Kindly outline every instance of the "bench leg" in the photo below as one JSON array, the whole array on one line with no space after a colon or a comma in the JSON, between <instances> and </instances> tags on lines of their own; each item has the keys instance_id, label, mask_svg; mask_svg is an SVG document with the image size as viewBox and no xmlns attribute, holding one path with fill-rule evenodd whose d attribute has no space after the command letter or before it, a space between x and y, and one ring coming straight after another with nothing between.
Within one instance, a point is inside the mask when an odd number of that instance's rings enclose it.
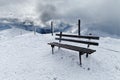
<instances>
[{"instance_id":1,"label":"bench leg","mask_svg":"<svg viewBox=\"0 0 120 80\"><path fill-rule=\"evenodd\" d=\"M80 66L82 66L81 56L81 52L79 52L79 56Z\"/></svg>"},{"instance_id":2,"label":"bench leg","mask_svg":"<svg viewBox=\"0 0 120 80\"><path fill-rule=\"evenodd\" d=\"M88 58L88 53L86 53L86 58Z\"/></svg>"},{"instance_id":3,"label":"bench leg","mask_svg":"<svg viewBox=\"0 0 120 80\"><path fill-rule=\"evenodd\" d=\"M52 54L54 54L54 45L51 45L52 49Z\"/></svg>"}]
</instances>

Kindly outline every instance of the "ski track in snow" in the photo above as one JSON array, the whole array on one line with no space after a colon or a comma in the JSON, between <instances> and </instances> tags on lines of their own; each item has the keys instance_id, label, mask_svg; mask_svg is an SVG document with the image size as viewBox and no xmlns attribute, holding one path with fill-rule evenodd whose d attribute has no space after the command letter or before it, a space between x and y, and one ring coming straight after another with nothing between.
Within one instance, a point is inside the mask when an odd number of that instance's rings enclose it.
<instances>
[{"instance_id":1,"label":"ski track in snow","mask_svg":"<svg viewBox=\"0 0 120 80\"><path fill-rule=\"evenodd\" d=\"M119 78L120 72L120 58L119 60L120 54L115 52L106 50L98 47L94 47L97 51L91 55L86 59L85 55L82 56L82 61L83 65L81 68L79 65L78 52L70 51L72 50L62 49L58 50L57 46L56 48L55 46L55 53L53 56L51 53L51 46L46 43L54 41L54 35L52 38L51 34L47 34L45 35L41 34L33 35L33 33L28 33L28 34L16 36L9 39L3 40L1 41L0 46L0 80L89 80L120 80L120 76ZM105 38L101 38L99 42L100 43L100 47L110 48L111 50L111 45L113 50L115 49L115 50L119 51L119 48L120 40L114 39L110 45L108 41L113 39ZM90 70L87 69L89 68Z\"/></svg>"}]
</instances>

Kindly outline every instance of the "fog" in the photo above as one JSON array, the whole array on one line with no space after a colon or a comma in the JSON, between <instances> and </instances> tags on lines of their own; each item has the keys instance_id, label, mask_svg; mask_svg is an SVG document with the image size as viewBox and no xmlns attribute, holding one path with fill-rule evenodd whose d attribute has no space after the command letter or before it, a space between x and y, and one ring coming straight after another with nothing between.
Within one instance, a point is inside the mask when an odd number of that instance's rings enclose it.
<instances>
[{"instance_id":1,"label":"fog","mask_svg":"<svg viewBox=\"0 0 120 80\"><path fill-rule=\"evenodd\" d=\"M108 33L109 34L120 36L120 9L119 11L120 4L120 0L31 0L11 0L10 1L4 0L0 0L0 9L5 12L8 13L9 10L5 10L6 6L10 6L9 5L13 6L11 11L14 10L13 12L15 13L16 12L23 13L20 11L25 10L26 10L25 13L28 14L31 12L32 15L32 13L36 13L36 14L43 23L47 22L48 20L55 19L63 20L70 23L76 23L77 25L77 20L80 19L81 19L82 23L82 25L84 28L88 28L90 30L96 30ZM34 1L34 5L33 3ZM16 10L15 8L16 6Z\"/></svg>"}]
</instances>

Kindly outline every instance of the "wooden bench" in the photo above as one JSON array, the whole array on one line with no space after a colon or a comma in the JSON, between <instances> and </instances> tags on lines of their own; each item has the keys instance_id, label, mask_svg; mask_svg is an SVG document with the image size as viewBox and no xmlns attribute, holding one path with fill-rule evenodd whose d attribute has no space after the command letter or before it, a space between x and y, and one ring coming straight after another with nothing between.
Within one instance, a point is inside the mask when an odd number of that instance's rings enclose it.
<instances>
[{"instance_id":1,"label":"wooden bench","mask_svg":"<svg viewBox=\"0 0 120 80\"><path fill-rule=\"evenodd\" d=\"M90 45L98 46L100 44L96 42L92 42L91 39L95 40L99 40L99 37L93 36L89 35L91 36L80 36L76 35L62 34L62 32L59 33L61 34L56 34L57 38L54 39L59 40L59 42L52 42L47 44L51 45L52 49L52 54L54 54L54 46L56 46L60 48L64 48L76 51L80 52L79 53L79 57L80 65L82 65L81 59L81 55L85 54L86 52L86 57L88 57L88 55L93 53L97 51L96 50L90 49L89 50ZM76 46L69 44L62 44L61 41L65 41L78 43L87 44L87 48ZM88 41L82 40L80 40L80 38L84 39L88 39Z\"/></svg>"}]
</instances>

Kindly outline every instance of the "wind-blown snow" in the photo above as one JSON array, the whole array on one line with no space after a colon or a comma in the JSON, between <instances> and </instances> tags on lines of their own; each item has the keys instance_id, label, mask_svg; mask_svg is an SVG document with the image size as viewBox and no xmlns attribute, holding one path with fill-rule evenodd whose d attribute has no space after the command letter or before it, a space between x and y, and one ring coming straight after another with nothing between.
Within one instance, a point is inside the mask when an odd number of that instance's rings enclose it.
<instances>
[{"instance_id":1,"label":"wind-blown snow","mask_svg":"<svg viewBox=\"0 0 120 80\"><path fill-rule=\"evenodd\" d=\"M0 80L89 80L118 80L120 79L119 74L120 76L120 58L119 60L120 54L119 47L120 41L119 39L107 38L101 38L99 42L101 46L97 47L90 46L93 47L93 48L98 51L94 53L87 59L86 60L85 55L82 56L83 64L82 68L78 65L79 61L78 56L78 52L71 51L66 49L62 49L58 50L58 48L55 48L55 53L53 56L51 53L51 47L46 43L54 41L54 35L52 38L51 34L41 34L33 35L33 33L27 33L29 34L21 35L17 36L7 40L1 42L0 45ZM87 69L90 68L90 70Z\"/></svg>"}]
</instances>

